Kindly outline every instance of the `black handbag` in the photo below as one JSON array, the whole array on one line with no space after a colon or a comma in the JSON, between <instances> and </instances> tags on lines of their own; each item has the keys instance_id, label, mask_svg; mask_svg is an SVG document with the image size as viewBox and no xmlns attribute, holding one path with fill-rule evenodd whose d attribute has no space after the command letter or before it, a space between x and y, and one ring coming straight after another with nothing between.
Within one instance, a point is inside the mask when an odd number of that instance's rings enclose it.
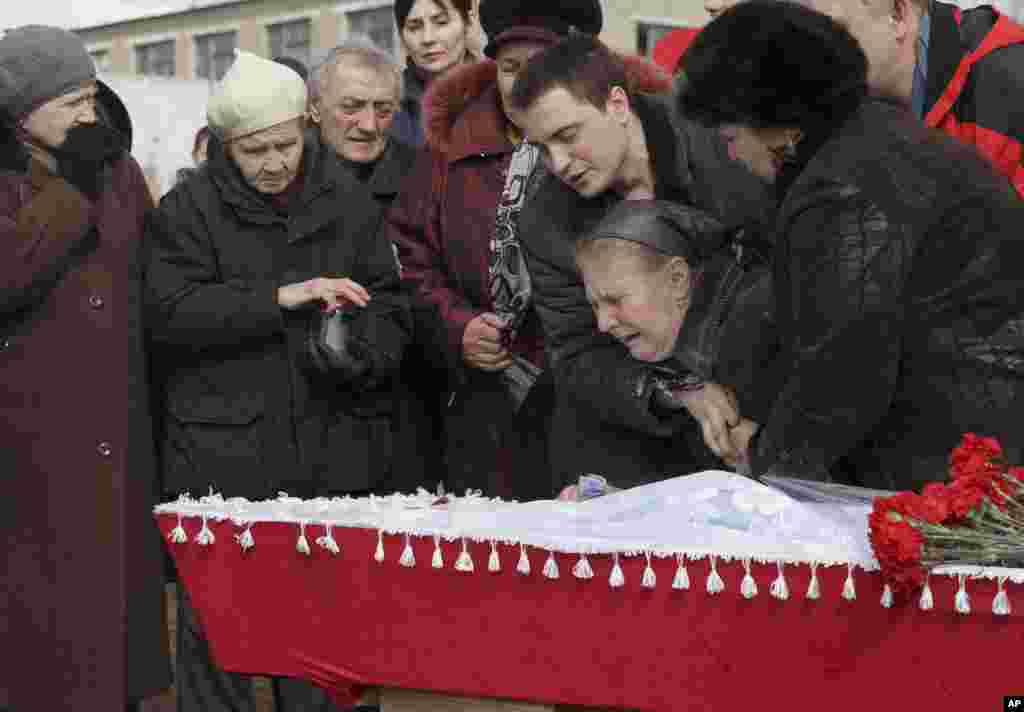
<instances>
[{"instance_id":1,"label":"black handbag","mask_svg":"<svg viewBox=\"0 0 1024 712\"><path fill-rule=\"evenodd\" d=\"M311 316L307 342L307 351L312 368L318 372L352 380L365 376L370 366L370 360L362 343L355 335L353 325L357 315L356 308L350 307L339 307L332 310L318 310Z\"/></svg>"}]
</instances>

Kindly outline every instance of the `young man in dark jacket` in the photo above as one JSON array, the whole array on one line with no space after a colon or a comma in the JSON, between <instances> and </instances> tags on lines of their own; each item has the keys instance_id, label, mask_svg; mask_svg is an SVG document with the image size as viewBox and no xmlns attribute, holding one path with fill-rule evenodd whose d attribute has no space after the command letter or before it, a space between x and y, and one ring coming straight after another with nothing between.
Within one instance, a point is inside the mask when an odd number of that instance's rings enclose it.
<instances>
[{"instance_id":1,"label":"young man in dark jacket","mask_svg":"<svg viewBox=\"0 0 1024 712\"><path fill-rule=\"evenodd\" d=\"M558 405L553 418L551 456L555 476L567 481L586 471L604 475L623 486L722 465L700 442L699 429L689 413L721 430L738 417L720 388L708 386L698 399L683 400L651 366L632 360L615 340L599 331L574 261L573 241L590 230L619 200L657 198L698 207L732 227L763 218L771 208L765 187L748 171L729 159L717 135L674 116L668 102L669 79L645 60L616 57L596 39L575 36L533 58L518 77L512 93L512 116L529 140L541 146L551 175L522 213L522 242L534 288L536 309L542 319L558 391Z\"/></svg>"},{"instance_id":2,"label":"young man in dark jacket","mask_svg":"<svg viewBox=\"0 0 1024 712\"><path fill-rule=\"evenodd\" d=\"M325 146L305 131L306 88L300 77L288 68L241 52L207 109L212 136L208 159L196 175L164 197L153 225L154 242L147 280L153 301L150 325L166 370L166 430L163 453L166 491L206 492L211 486L225 495L264 499L283 491L299 497L390 492L415 486L420 480L417 453L397 449L393 440L396 392L394 381L409 332L408 310L391 246L376 236L382 211ZM178 675L179 710L252 710L250 678L216 670L186 595L181 594L179 610ZM324 308L351 309L352 358L327 371L313 367L309 352L311 328ZM326 697L301 680L275 680L281 710L328 709Z\"/></svg>"},{"instance_id":3,"label":"young man in dark jacket","mask_svg":"<svg viewBox=\"0 0 1024 712\"><path fill-rule=\"evenodd\" d=\"M389 130L400 106L402 95L402 71L392 56L365 40L351 39L336 47L311 76L311 120L318 130L321 142L333 148L338 158L369 191L382 209L387 210L396 198L404 180L412 171L417 151L391 135ZM444 440L442 404L446 391L446 370L430 359L427 334L441 327L436 308L412 300L414 334L401 364L401 381L414 397L401 399L399 403L403 410L400 420L404 446L420 454L426 478L431 487L445 479L441 451Z\"/></svg>"}]
</instances>

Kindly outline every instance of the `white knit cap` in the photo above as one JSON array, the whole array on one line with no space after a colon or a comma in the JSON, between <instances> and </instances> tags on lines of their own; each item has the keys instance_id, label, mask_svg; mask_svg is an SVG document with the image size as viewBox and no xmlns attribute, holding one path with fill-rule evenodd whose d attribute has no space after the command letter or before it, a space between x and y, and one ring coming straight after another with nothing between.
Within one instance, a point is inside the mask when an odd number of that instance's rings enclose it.
<instances>
[{"instance_id":1,"label":"white knit cap","mask_svg":"<svg viewBox=\"0 0 1024 712\"><path fill-rule=\"evenodd\" d=\"M236 50L236 59L209 100L207 118L210 129L226 142L248 135L305 115L307 106L307 87L298 73L283 64L261 58L248 52Z\"/></svg>"}]
</instances>

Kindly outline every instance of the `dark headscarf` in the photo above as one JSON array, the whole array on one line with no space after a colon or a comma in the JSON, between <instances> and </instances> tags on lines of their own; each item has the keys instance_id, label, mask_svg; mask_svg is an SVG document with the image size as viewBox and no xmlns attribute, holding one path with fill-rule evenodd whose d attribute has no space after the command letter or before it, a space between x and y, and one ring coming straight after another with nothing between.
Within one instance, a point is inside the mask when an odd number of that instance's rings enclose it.
<instances>
[{"instance_id":1,"label":"dark headscarf","mask_svg":"<svg viewBox=\"0 0 1024 712\"><path fill-rule=\"evenodd\" d=\"M624 240L644 245L664 255L684 258L691 267L698 267L720 250L728 243L730 232L715 218L693 207L665 201L653 200L624 200L617 204L583 240L594 240L610 238Z\"/></svg>"}]
</instances>

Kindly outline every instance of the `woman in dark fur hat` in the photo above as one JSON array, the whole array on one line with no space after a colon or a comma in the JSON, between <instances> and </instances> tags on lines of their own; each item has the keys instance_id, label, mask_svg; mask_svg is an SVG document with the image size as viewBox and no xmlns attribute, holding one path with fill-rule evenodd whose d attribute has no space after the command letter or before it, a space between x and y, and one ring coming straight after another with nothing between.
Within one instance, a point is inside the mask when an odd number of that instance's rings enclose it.
<instances>
[{"instance_id":1,"label":"woman in dark fur hat","mask_svg":"<svg viewBox=\"0 0 1024 712\"><path fill-rule=\"evenodd\" d=\"M719 128L730 144L730 153L775 186L782 200L777 225L775 288L780 329L790 365L772 410L748 445L754 473L843 480L876 488L907 489L945 477L947 455L967 430L999 437L1011 461L1019 461L1024 440L1018 425L1024 412L1024 358L1019 335L1024 324L1019 274L1024 248L1020 235L1024 208L1007 183L969 149L920 125L902 106L866 97L867 60L849 31L824 15L791 3L754 1L735 6L707 26L685 55L688 81L679 93L679 110Z\"/></svg>"},{"instance_id":2,"label":"woman in dark fur hat","mask_svg":"<svg viewBox=\"0 0 1024 712\"><path fill-rule=\"evenodd\" d=\"M547 424L554 388L543 374L545 345L541 326L532 307L531 284L519 249L518 224L521 209L536 183L539 149L522 141L506 110L507 96L519 71L533 55L576 31L597 33L603 20L599 0L577 0L554 3L537 0L488 1L482 5L481 22L491 41L484 50L488 60L458 68L432 83L423 102L428 145L391 209L386 228L388 239L397 244L406 279L413 284L423 305L437 308L444 326L434 337L433 350L445 360L453 387L446 418L449 487L483 489L487 494L520 498L551 496L554 489L546 460Z\"/></svg>"}]
</instances>

